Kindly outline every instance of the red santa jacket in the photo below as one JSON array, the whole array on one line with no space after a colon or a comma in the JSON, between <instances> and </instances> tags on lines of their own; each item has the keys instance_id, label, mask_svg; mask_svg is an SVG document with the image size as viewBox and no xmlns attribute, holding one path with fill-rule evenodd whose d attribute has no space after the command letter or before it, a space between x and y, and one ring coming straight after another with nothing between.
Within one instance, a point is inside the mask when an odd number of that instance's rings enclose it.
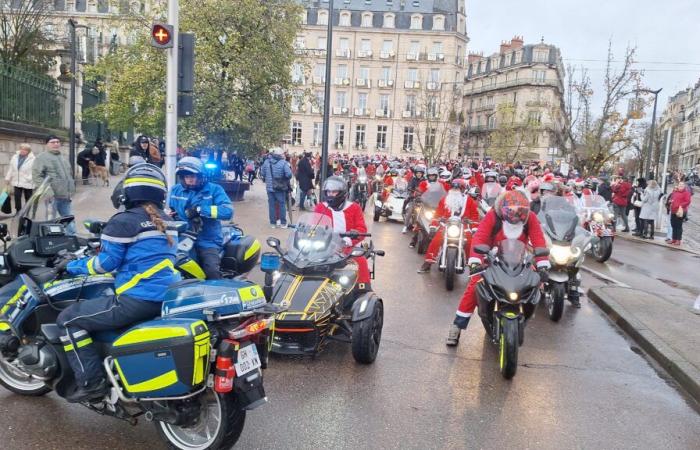
<instances>
[{"instance_id":1,"label":"red santa jacket","mask_svg":"<svg viewBox=\"0 0 700 450\"><path fill-rule=\"evenodd\" d=\"M461 209L461 213L459 217L468 219L475 223L477 223L479 219L479 214L476 202L468 195L464 195L465 199L465 202ZM434 214L433 224L437 226L439 219L447 219L453 216L453 214L446 205L446 195L439 202Z\"/></svg>"},{"instance_id":2,"label":"red santa jacket","mask_svg":"<svg viewBox=\"0 0 700 450\"><path fill-rule=\"evenodd\" d=\"M476 246L484 244L492 248L502 241L506 239L503 229L503 223L494 237L493 234L494 228L500 220L492 208L486 214L478 226L477 232L473 235L472 242L468 264L478 263L479 264L483 263L483 255L478 254L473 250ZM530 211L527 223L524 228L523 232L518 239L527 245L531 245L534 248L547 247L541 225L535 213ZM535 258L538 269L539 267L550 267L549 261L547 256Z\"/></svg>"},{"instance_id":3,"label":"red santa jacket","mask_svg":"<svg viewBox=\"0 0 700 450\"><path fill-rule=\"evenodd\" d=\"M340 233L351 231L356 231L359 233L366 233L367 229L362 210L357 203L346 201L342 209L337 211L329 207L326 202L320 203L315 206L314 212L322 214L331 218L334 231ZM365 238L363 237L351 240L354 247Z\"/></svg>"}]
</instances>

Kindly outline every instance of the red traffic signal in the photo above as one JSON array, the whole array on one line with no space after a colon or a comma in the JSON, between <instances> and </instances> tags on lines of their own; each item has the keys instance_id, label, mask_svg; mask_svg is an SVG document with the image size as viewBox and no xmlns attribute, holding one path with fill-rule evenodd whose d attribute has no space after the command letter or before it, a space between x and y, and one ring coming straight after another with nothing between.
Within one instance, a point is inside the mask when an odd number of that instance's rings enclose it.
<instances>
[{"instance_id":1,"label":"red traffic signal","mask_svg":"<svg viewBox=\"0 0 700 450\"><path fill-rule=\"evenodd\" d=\"M173 26L171 25L159 23L152 24L151 35L151 45L157 48L161 48L161 49L173 47Z\"/></svg>"}]
</instances>

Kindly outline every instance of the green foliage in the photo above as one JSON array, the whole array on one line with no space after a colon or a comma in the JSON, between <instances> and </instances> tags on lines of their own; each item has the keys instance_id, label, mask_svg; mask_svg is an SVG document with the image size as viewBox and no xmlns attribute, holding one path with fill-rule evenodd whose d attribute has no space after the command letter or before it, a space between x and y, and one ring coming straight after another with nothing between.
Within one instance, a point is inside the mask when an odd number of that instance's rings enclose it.
<instances>
[{"instance_id":1,"label":"green foliage","mask_svg":"<svg viewBox=\"0 0 700 450\"><path fill-rule=\"evenodd\" d=\"M490 134L490 145L487 153L496 160L508 163L512 163L520 158L523 158L528 148L540 133L540 124L524 116L524 113L518 114L514 103L502 103L496 107L496 127Z\"/></svg>"},{"instance_id":2,"label":"green foliage","mask_svg":"<svg viewBox=\"0 0 700 450\"><path fill-rule=\"evenodd\" d=\"M54 39L46 32L49 17L48 2L39 2L32 0L19 0L8 3L0 2L0 62L9 65L17 65L33 69L39 72L45 72L53 62L53 55L45 50L54 45Z\"/></svg>"}]
</instances>

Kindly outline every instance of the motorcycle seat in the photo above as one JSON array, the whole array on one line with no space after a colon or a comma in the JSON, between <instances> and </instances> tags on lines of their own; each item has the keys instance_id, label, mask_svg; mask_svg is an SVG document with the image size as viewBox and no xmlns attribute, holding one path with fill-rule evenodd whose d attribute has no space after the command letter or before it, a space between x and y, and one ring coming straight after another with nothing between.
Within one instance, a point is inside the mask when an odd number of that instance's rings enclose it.
<instances>
[{"instance_id":1,"label":"motorcycle seat","mask_svg":"<svg viewBox=\"0 0 700 450\"><path fill-rule=\"evenodd\" d=\"M27 272L30 278L36 282L39 286L43 286L46 283L53 280L56 276L56 273L53 269L44 267L30 269L28 272Z\"/></svg>"},{"instance_id":2,"label":"motorcycle seat","mask_svg":"<svg viewBox=\"0 0 700 450\"><path fill-rule=\"evenodd\" d=\"M93 340L104 343L110 343L114 342L117 338L132 326L128 326L128 327L117 329L92 332L90 334Z\"/></svg>"}]
</instances>

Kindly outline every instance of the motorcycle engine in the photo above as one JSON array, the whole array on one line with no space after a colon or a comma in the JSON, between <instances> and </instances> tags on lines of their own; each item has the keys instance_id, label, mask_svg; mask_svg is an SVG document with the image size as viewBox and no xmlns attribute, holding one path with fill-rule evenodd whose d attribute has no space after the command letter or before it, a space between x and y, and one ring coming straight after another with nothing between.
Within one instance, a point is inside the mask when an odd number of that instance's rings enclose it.
<instances>
[{"instance_id":1,"label":"motorcycle engine","mask_svg":"<svg viewBox=\"0 0 700 450\"><path fill-rule=\"evenodd\" d=\"M26 372L38 378L45 379L51 378L55 373L57 369L57 363L55 355L52 350L42 343L30 343L32 344L23 345L18 349L17 360Z\"/></svg>"}]
</instances>

